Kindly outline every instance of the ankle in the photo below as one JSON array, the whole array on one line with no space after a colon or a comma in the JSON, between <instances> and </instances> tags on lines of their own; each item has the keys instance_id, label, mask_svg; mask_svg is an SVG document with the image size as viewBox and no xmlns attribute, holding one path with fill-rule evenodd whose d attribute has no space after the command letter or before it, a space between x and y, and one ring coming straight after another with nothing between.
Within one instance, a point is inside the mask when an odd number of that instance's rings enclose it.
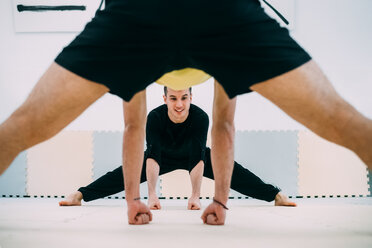
<instances>
[{"instance_id":1,"label":"ankle","mask_svg":"<svg viewBox=\"0 0 372 248\"><path fill-rule=\"evenodd\" d=\"M275 201L277 201L283 199L284 196L283 195L281 192L278 192L275 197Z\"/></svg>"},{"instance_id":2,"label":"ankle","mask_svg":"<svg viewBox=\"0 0 372 248\"><path fill-rule=\"evenodd\" d=\"M83 198L83 194L79 191L78 191L74 193L74 197L78 200L81 201Z\"/></svg>"}]
</instances>

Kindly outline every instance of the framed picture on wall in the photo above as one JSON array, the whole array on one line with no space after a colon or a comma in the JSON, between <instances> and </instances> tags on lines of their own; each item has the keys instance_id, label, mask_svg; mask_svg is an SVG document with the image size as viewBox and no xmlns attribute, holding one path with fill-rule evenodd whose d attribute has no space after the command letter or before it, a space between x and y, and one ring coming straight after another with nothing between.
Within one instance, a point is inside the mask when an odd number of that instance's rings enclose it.
<instances>
[{"instance_id":1,"label":"framed picture on wall","mask_svg":"<svg viewBox=\"0 0 372 248\"><path fill-rule=\"evenodd\" d=\"M15 32L78 32L82 31L84 27L94 16L96 11L100 7L101 0L12 0L13 14Z\"/></svg>"},{"instance_id":2,"label":"framed picture on wall","mask_svg":"<svg viewBox=\"0 0 372 248\"><path fill-rule=\"evenodd\" d=\"M15 32L80 32L84 28L85 24L91 20L99 6L102 0L12 0L13 4L13 12ZM267 2L273 6L289 21L289 25L286 25L268 5L262 2L262 5L267 13L276 20L283 26L293 31L295 24L295 0L268 0Z\"/></svg>"}]
</instances>

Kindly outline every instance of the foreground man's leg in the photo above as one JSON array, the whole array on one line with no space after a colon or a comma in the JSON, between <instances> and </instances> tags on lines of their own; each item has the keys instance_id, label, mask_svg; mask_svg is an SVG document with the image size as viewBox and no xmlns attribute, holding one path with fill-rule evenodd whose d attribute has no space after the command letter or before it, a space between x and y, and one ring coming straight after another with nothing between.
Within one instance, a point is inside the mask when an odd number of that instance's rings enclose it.
<instances>
[{"instance_id":1,"label":"foreground man's leg","mask_svg":"<svg viewBox=\"0 0 372 248\"><path fill-rule=\"evenodd\" d=\"M32 91L24 103L0 126L0 174L2 174L20 152L28 148L52 137L76 118L89 106L104 94L110 90L107 87L82 78L68 71L57 64L53 63L41 78Z\"/></svg>"},{"instance_id":2,"label":"foreground man's leg","mask_svg":"<svg viewBox=\"0 0 372 248\"><path fill-rule=\"evenodd\" d=\"M320 136L330 141L348 148L355 152L366 164L372 170L372 120L367 119L354 108L339 96L339 95L314 61L311 61L296 69L274 78L252 86L251 89L257 92L275 104L290 116L307 127Z\"/></svg>"},{"instance_id":3,"label":"foreground man's leg","mask_svg":"<svg viewBox=\"0 0 372 248\"><path fill-rule=\"evenodd\" d=\"M219 83L215 82L215 87L213 107L212 145L211 156L213 172L215 180L215 201L206 208L202 216L203 222L207 224L218 225L223 225L225 221L225 217L226 213L224 207L227 202L229 194L232 173L234 162L234 138L235 134L234 121L236 98L232 99L229 99L223 88Z\"/></svg>"}]
</instances>

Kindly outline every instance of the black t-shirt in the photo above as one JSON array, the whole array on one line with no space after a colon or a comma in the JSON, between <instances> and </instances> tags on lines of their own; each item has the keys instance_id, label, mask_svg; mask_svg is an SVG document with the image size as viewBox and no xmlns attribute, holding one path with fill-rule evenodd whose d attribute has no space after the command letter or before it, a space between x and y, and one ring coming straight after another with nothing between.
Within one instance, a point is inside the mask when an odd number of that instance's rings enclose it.
<instances>
[{"instance_id":1,"label":"black t-shirt","mask_svg":"<svg viewBox=\"0 0 372 248\"><path fill-rule=\"evenodd\" d=\"M204 159L209 122L208 115L201 109L195 105L191 104L188 117L183 123L174 123L169 119L167 105L164 104L156 108L149 113L147 118L146 133L146 140L147 148L146 152L147 158L153 158L160 165L166 165L181 164L188 168L192 168L200 161Z\"/></svg>"}]
</instances>

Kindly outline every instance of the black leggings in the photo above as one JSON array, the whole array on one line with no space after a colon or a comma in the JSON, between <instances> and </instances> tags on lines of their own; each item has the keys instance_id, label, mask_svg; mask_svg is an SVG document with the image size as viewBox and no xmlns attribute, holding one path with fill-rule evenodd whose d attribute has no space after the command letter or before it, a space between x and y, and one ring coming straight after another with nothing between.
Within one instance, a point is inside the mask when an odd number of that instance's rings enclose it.
<instances>
[{"instance_id":1,"label":"black leggings","mask_svg":"<svg viewBox=\"0 0 372 248\"><path fill-rule=\"evenodd\" d=\"M235 161L234 166L231 183L231 188L244 195L269 202L274 200L280 189L269 184L264 183L261 179ZM87 186L78 189L83 195L83 199L87 202L115 194L124 190L124 184L122 166L120 166L112 171L105 174ZM207 148L205 155L205 163L203 176L214 180L211 162L210 148ZM179 169L186 169L182 166L177 165L169 166L165 166L161 165L159 173L160 175ZM141 174L141 183L146 182L146 154L145 157Z\"/></svg>"}]
</instances>

